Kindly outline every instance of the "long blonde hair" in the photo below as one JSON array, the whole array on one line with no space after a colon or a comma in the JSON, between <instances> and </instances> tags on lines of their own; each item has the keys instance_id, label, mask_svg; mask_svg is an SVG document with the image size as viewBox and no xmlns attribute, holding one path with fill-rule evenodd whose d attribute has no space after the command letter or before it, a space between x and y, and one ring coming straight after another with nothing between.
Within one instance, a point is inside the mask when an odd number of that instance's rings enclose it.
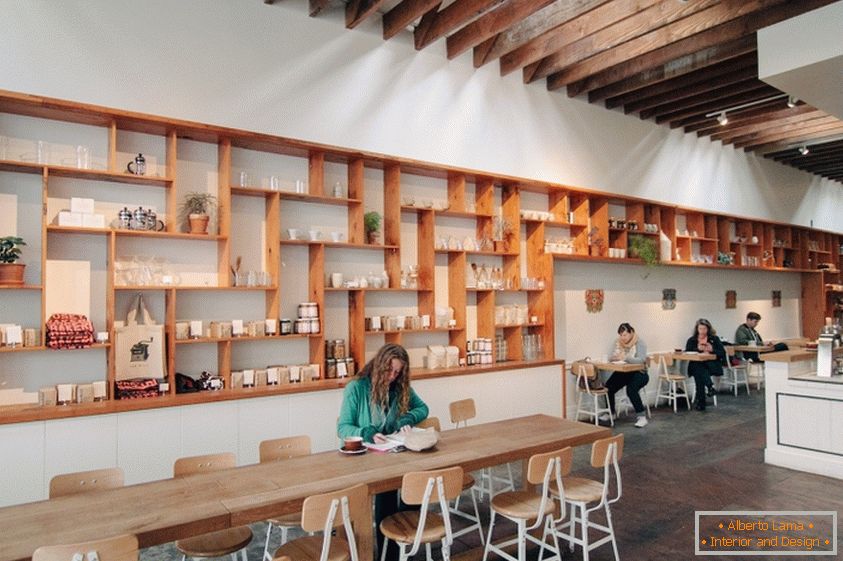
<instances>
[{"instance_id":1,"label":"long blonde hair","mask_svg":"<svg viewBox=\"0 0 843 561\"><path fill-rule=\"evenodd\" d=\"M410 380L409 357L407 352L402 346L392 343L386 343L377 353L363 368L358 375L362 377L369 376L371 384L371 394L370 399L372 406L385 410L389 408L389 391L390 387L389 378L392 368L392 359L399 359L402 363L402 369L393 383L397 392L398 415L404 415L409 409L410 387Z\"/></svg>"}]
</instances>

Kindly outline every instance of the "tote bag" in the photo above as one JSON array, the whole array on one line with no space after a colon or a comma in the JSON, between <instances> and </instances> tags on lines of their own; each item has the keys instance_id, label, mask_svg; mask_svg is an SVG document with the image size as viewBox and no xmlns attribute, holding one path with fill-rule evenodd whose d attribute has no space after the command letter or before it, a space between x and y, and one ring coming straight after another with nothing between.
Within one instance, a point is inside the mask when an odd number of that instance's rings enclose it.
<instances>
[{"instance_id":1,"label":"tote bag","mask_svg":"<svg viewBox=\"0 0 843 561\"><path fill-rule=\"evenodd\" d=\"M127 315L126 325L115 329L115 377L117 381L138 378L167 378L166 367L164 345L164 325L155 323L148 310L141 294L135 300Z\"/></svg>"}]
</instances>

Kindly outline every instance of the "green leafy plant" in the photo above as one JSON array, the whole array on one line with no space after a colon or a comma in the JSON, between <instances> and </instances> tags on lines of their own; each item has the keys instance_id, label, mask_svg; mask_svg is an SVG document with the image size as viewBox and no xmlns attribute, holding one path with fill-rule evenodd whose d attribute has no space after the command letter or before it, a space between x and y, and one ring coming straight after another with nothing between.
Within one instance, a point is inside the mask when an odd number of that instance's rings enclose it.
<instances>
[{"instance_id":1,"label":"green leafy plant","mask_svg":"<svg viewBox=\"0 0 843 561\"><path fill-rule=\"evenodd\" d=\"M8 236L6 237L0 238L0 263L15 263L20 257L21 253L20 246L25 246L26 244L22 238L14 236Z\"/></svg>"},{"instance_id":2,"label":"green leafy plant","mask_svg":"<svg viewBox=\"0 0 843 561\"><path fill-rule=\"evenodd\" d=\"M184 200L181 205L180 213L184 219L188 218L190 214L199 215L211 215L215 211L217 204L217 200L215 196L209 193L191 192L186 195Z\"/></svg>"},{"instance_id":3,"label":"green leafy plant","mask_svg":"<svg viewBox=\"0 0 843 561\"><path fill-rule=\"evenodd\" d=\"M363 218L364 224L364 228L367 235L379 231L381 223L382 218L380 214L375 211L370 211L365 213Z\"/></svg>"},{"instance_id":4,"label":"green leafy plant","mask_svg":"<svg viewBox=\"0 0 843 561\"><path fill-rule=\"evenodd\" d=\"M629 237L629 246L630 256L636 256L642 260L646 266L655 266L660 264L660 254L655 240L639 235L633 235Z\"/></svg>"}]
</instances>

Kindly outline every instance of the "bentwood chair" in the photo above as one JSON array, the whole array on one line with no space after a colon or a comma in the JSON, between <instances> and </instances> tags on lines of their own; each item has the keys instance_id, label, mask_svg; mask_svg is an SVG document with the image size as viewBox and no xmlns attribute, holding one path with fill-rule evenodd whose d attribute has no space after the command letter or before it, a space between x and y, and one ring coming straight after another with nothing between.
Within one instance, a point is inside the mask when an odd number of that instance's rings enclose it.
<instances>
[{"instance_id":1,"label":"bentwood chair","mask_svg":"<svg viewBox=\"0 0 843 561\"><path fill-rule=\"evenodd\" d=\"M619 557L610 509L611 505L620 500L622 493L622 484L619 463L623 453L624 434L595 441L592 447L591 464L594 468L603 468L603 482L577 477L563 477L564 492L559 492L551 485L552 494L571 507L569 521L554 526L555 538L561 538L569 542L569 546L572 552L576 544L582 547L584 561L589 561L590 551L610 541L613 548L615 561L619 561ZM590 519L590 515L600 509L604 509L607 522L605 526ZM597 540L590 543L589 532L592 528L603 535ZM581 534L577 537L577 525ZM613 478L615 485L611 490Z\"/></svg>"},{"instance_id":2,"label":"bentwood chair","mask_svg":"<svg viewBox=\"0 0 843 561\"><path fill-rule=\"evenodd\" d=\"M182 561L187 557L200 558L220 557L230 555L233 561L237 561L236 553L240 551L243 561L247 561L246 548L251 541L253 536L248 526L239 526L176 541L175 546L183 554ZM215 454L189 457L178 459L174 465L174 476L178 477L219 471L236 467L236 459L234 453Z\"/></svg>"},{"instance_id":3,"label":"bentwood chair","mask_svg":"<svg viewBox=\"0 0 843 561\"><path fill-rule=\"evenodd\" d=\"M691 408L691 402L688 390L686 377L671 370L674 365L673 353L658 353L648 356L647 360L649 365L656 365L658 376L658 382L657 391L653 406L654 408L658 407L659 399L665 399L669 405L672 405L675 414L677 411L677 407L679 399L684 399L689 411ZM679 392L680 386L683 393Z\"/></svg>"},{"instance_id":4,"label":"bentwood chair","mask_svg":"<svg viewBox=\"0 0 843 561\"><path fill-rule=\"evenodd\" d=\"M511 491L515 489L511 466L508 462L506 465L507 473L506 477L503 477L495 475L492 467L481 469L480 482L474 486L481 498L485 494L490 500L494 493L494 483L497 482L503 483L502 491ZM452 402L449 405L450 418L455 428L468 426L468 421L476 417L476 407L473 399L469 398Z\"/></svg>"},{"instance_id":5,"label":"bentwood chair","mask_svg":"<svg viewBox=\"0 0 843 561\"><path fill-rule=\"evenodd\" d=\"M296 436L262 441L259 445L259 453L260 463L273 462L311 454L311 441L309 436L305 435ZM269 551L270 538L273 528L281 529L281 543L287 543L289 530L300 527L301 513L297 512L267 519L267 530L263 557L264 561L271 561L272 555Z\"/></svg>"},{"instance_id":6,"label":"bentwood chair","mask_svg":"<svg viewBox=\"0 0 843 561\"><path fill-rule=\"evenodd\" d=\"M584 360L571 363L571 373L576 376L577 400L577 406L574 420L579 421L581 414L593 419L595 425L599 425L599 417L603 414L608 415L611 426L614 426L614 417L609 406L608 397L608 390L604 387L592 388L592 381L598 378L597 369L593 363ZM590 409L583 404L584 398L586 402L591 401ZM601 397L605 403L605 407L600 406Z\"/></svg>"},{"instance_id":7,"label":"bentwood chair","mask_svg":"<svg viewBox=\"0 0 843 561\"><path fill-rule=\"evenodd\" d=\"M49 494L50 498L101 491L123 487L124 483L124 474L122 469L118 467L56 475L50 481Z\"/></svg>"},{"instance_id":8,"label":"bentwood chair","mask_svg":"<svg viewBox=\"0 0 843 561\"><path fill-rule=\"evenodd\" d=\"M735 360L736 352L733 346L726 346L727 360L727 364L726 373L721 381L721 383L726 385L733 389L734 395L737 397L739 385L742 384L746 387L747 395L751 394L748 378L748 371L749 367L747 362L743 361L734 361L738 363L733 365L733 358Z\"/></svg>"},{"instance_id":9,"label":"bentwood chair","mask_svg":"<svg viewBox=\"0 0 843 561\"><path fill-rule=\"evenodd\" d=\"M92 561L138 561L138 541L135 535L127 534L112 537L73 544L44 546L38 548L32 555L32 561L69 561L77 558Z\"/></svg>"},{"instance_id":10,"label":"bentwood chair","mask_svg":"<svg viewBox=\"0 0 843 561\"><path fill-rule=\"evenodd\" d=\"M473 515L459 509L459 503L461 496L457 498L453 505L449 509L451 514L469 521L471 524L453 533L453 537L456 538L471 532L476 529L480 535L481 545L485 537L483 533L475 491L475 479L469 472L464 472L462 492L470 491L474 513ZM414 426L425 429L432 428L437 432L441 433L441 425L438 417L429 417Z\"/></svg>"},{"instance_id":11,"label":"bentwood chair","mask_svg":"<svg viewBox=\"0 0 843 561\"><path fill-rule=\"evenodd\" d=\"M380 529L384 536L382 547L381 561L385 561L388 541L392 540L398 544L400 553L399 561L406 561L417 553L421 545L425 545L427 561L432 561L431 544L437 541L441 542L443 561L449 561L453 535L449 512L448 503L458 497L462 491L463 471L460 466L437 470L406 473L402 480L401 493L402 501L408 505L421 505L420 510L400 511L385 518L380 524ZM441 514L434 513L430 508L434 504L439 504Z\"/></svg>"},{"instance_id":12,"label":"bentwood chair","mask_svg":"<svg viewBox=\"0 0 843 561\"><path fill-rule=\"evenodd\" d=\"M541 485L541 490L538 494L533 491L512 491L498 494L491 500L491 516L488 534L484 550L483 561L487 561L488 553L492 552L510 561L526 561L526 545L528 540L540 545L538 560L542 560L545 547L555 551L558 558L559 549L554 532L554 524L561 523L565 515L564 507L560 508L560 519L554 519L553 514L556 508L556 502L551 495L551 489L556 489L557 495L564 501L564 476L570 472L573 454L570 446L562 449L532 456L529 461L526 474L527 480L531 485ZM495 520L498 515L515 522L517 526L517 537L496 545L491 541ZM541 541L529 532L543 525L543 533ZM511 555L503 549L517 543L517 558ZM554 546L548 546L546 542L549 534L554 538Z\"/></svg>"},{"instance_id":13,"label":"bentwood chair","mask_svg":"<svg viewBox=\"0 0 843 561\"><path fill-rule=\"evenodd\" d=\"M357 547L352 520L371 507L367 485L360 484L355 486L337 491L308 497L304 500L300 522L301 528L312 534L288 542L276 549L274 559L278 560L287 559L293 561L358 561ZM341 526L345 532L345 538L335 534ZM321 536L311 535L316 532L322 532Z\"/></svg>"}]
</instances>

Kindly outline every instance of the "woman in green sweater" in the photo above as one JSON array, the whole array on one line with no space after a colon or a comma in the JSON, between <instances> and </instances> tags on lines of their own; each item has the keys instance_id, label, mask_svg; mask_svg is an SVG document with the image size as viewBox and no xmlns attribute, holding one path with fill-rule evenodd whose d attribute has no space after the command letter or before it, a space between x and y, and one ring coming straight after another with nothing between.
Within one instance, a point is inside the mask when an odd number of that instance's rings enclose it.
<instances>
[{"instance_id":1,"label":"woman in green sweater","mask_svg":"<svg viewBox=\"0 0 843 561\"><path fill-rule=\"evenodd\" d=\"M342 406L339 414L337 431L340 439L352 436L361 436L365 442L385 442L383 435L408 429L428 417L428 407L410 387L409 357L406 350L400 345L389 343L381 348L373 359L369 361L352 381L346 386Z\"/></svg>"},{"instance_id":2,"label":"woman in green sweater","mask_svg":"<svg viewBox=\"0 0 843 561\"><path fill-rule=\"evenodd\" d=\"M337 432L340 439L352 436L361 436L365 442L385 443L384 434L406 430L428 417L428 407L416 394L410 386L409 358L406 350L400 345L389 343L383 346L346 387L338 420ZM376 545L383 547L383 535L380 529L380 521L399 510L407 510L407 506L399 502L397 490L377 494L375 498L375 520L377 532ZM389 561L398 560L398 547L391 540L385 559Z\"/></svg>"}]
</instances>

